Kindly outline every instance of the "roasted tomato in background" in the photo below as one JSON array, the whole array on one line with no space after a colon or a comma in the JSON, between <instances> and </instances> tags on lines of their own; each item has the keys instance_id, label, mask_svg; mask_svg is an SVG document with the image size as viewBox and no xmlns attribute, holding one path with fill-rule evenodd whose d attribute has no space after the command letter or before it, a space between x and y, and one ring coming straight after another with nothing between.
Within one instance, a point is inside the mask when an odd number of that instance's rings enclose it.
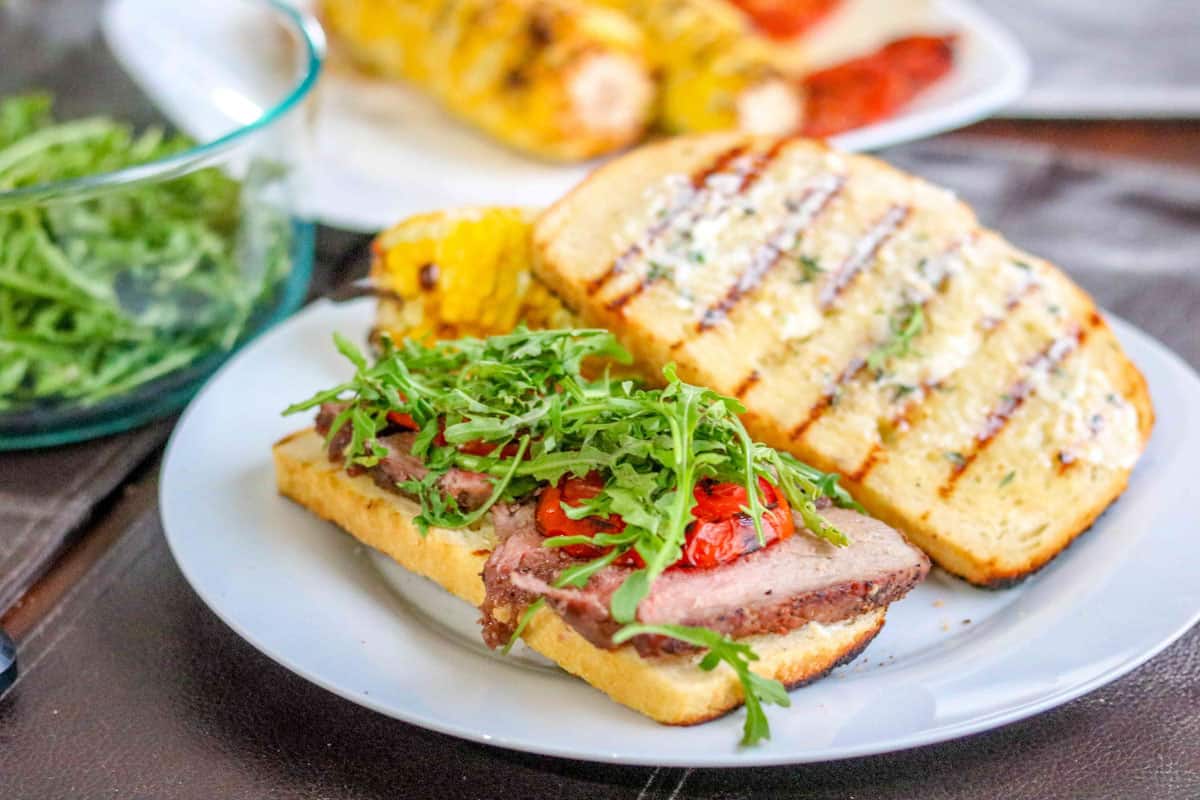
<instances>
[{"instance_id":1,"label":"roasted tomato in background","mask_svg":"<svg viewBox=\"0 0 1200 800\"><path fill-rule=\"evenodd\" d=\"M842 0L732 0L733 4L746 13L761 32L774 39L791 39L808 30L841 5Z\"/></svg>"},{"instance_id":2,"label":"roasted tomato in background","mask_svg":"<svg viewBox=\"0 0 1200 800\"><path fill-rule=\"evenodd\" d=\"M817 137L830 136L867 125L889 117L949 71L953 65L955 36L915 36L890 42L875 53L812 73L802 80L807 95L803 133Z\"/></svg>"}]
</instances>

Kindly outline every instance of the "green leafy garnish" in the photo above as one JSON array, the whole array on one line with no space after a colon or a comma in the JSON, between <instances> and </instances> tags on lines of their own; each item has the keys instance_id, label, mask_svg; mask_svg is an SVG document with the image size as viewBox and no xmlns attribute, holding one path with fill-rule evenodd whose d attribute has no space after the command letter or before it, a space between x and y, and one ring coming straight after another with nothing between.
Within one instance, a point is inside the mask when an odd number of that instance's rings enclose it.
<instances>
[{"instance_id":1,"label":"green leafy garnish","mask_svg":"<svg viewBox=\"0 0 1200 800\"><path fill-rule=\"evenodd\" d=\"M790 706L790 699L785 688L779 681L763 677L750 669L750 664L759 658L747 644L737 642L726 636L706 628L672 625L629 624L624 627L612 638L618 645L638 635L648 634L670 637L707 650L698 667L709 672L722 663L727 664L737 676L743 688L746 712L741 745L750 746L770 737L769 723L763 708L763 702L786 707Z\"/></svg>"},{"instance_id":2,"label":"green leafy garnish","mask_svg":"<svg viewBox=\"0 0 1200 800\"><path fill-rule=\"evenodd\" d=\"M344 455L347 465L374 466L380 456L378 438L392 411L411 415L419 430L414 451L429 469L426 478L403 487L422 501L421 525L454 528L470 525L495 503L529 496L542 484L596 472L604 479L604 489L576 515L619 515L627 525L616 544L636 548L648 566L620 595L618 619L635 609L654 578L678 560L694 502L693 488L701 478L738 482L747 487L751 515L761 527L762 504L756 479L763 477L778 485L815 534L841 545L846 538L819 516L814 505L823 496L844 507L858 507L838 483L838 475L824 473L750 439L738 415L745 410L736 400L680 381L671 366L664 369L665 389L649 389L629 381L585 377L582 364L589 359L630 360L611 334L602 330L532 331L521 329L509 335L426 345L409 340L398 346L384 336L380 358L372 366L353 344L337 336L337 347L356 366L353 378L286 409L285 414L298 413L337 399L347 403L330 428L330 439L346 424L352 434ZM455 467L493 476L497 487L488 503L468 516L437 490L437 480ZM490 455L464 453L457 447L470 441L495 445ZM525 442L523 457L503 456L504 446Z\"/></svg>"},{"instance_id":3,"label":"green leafy garnish","mask_svg":"<svg viewBox=\"0 0 1200 800\"><path fill-rule=\"evenodd\" d=\"M902 307L899 311L889 322L890 334L888 340L877 347L868 355L867 367L878 376L882 374L883 367L889 359L903 357L910 355L912 342L924 329L925 321L922 305L915 303L909 303Z\"/></svg>"},{"instance_id":4,"label":"green leafy garnish","mask_svg":"<svg viewBox=\"0 0 1200 800\"><path fill-rule=\"evenodd\" d=\"M824 271L817 259L811 256L801 255L796 258L796 263L799 268L799 274L796 282L800 284L806 284L812 282L820 274Z\"/></svg>"},{"instance_id":5,"label":"green leafy garnish","mask_svg":"<svg viewBox=\"0 0 1200 800\"><path fill-rule=\"evenodd\" d=\"M501 650L502 655L508 655L513 647L520 638L529 623L538 612L544 607L546 602L544 596L530 604L524 611L521 616L508 641Z\"/></svg>"},{"instance_id":6,"label":"green leafy garnish","mask_svg":"<svg viewBox=\"0 0 1200 800\"><path fill-rule=\"evenodd\" d=\"M651 261L648 268L645 279L646 283L653 283L662 280L670 281L674 279L674 268L656 261Z\"/></svg>"},{"instance_id":7,"label":"green leafy garnish","mask_svg":"<svg viewBox=\"0 0 1200 800\"><path fill-rule=\"evenodd\" d=\"M0 410L65 400L88 405L127 391L237 343L261 299L276 287L288 266L291 229L287 216L280 210L250 206L242 185L211 167L167 181L144 183L82 199L31 202L0 207L0 371ZM48 95L13 96L0 102L0 194L126 168L181 153L194 143L152 127L136 135L129 126L102 116L55 123ZM247 266L263 265L262 274L253 275Z\"/></svg>"}]
</instances>

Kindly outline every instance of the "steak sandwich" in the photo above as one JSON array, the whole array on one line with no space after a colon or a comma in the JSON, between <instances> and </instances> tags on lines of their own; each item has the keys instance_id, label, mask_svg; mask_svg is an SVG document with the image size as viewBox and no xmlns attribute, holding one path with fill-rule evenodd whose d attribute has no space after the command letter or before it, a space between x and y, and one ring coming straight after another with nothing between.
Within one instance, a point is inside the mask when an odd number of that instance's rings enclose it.
<instances>
[{"instance_id":1,"label":"steak sandwich","mask_svg":"<svg viewBox=\"0 0 1200 800\"><path fill-rule=\"evenodd\" d=\"M519 330L507 335L424 346L408 340L401 348L383 336L381 356L372 365L346 340L338 346L355 366L355 377L287 410L315 412L315 426L288 436L273 448L280 492L480 609L482 638L490 647L507 649L517 638L618 701L663 723L693 725L746 704L746 744L768 735L763 703L789 704L785 689L811 681L858 654L882 627L887 608L926 576L930 562L897 532L863 512L832 476L751 439L740 420L738 401L680 381L670 368L663 370L660 389L609 378L601 360L629 360L610 333L595 330Z\"/></svg>"}]
</instances>

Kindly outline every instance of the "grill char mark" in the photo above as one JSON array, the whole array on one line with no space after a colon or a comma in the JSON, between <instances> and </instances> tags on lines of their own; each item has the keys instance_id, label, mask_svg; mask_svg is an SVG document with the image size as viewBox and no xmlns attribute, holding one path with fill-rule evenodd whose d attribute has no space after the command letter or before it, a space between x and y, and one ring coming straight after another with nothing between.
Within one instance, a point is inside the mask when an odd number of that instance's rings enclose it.
<instances>
[{"instance_id":1,"label":"grill char mark","mask_svg":"<svg viewBox=\"0 0 1200 800\"><path fill-rule=\"evenodd\" d=\"M1035 281L1030 281L1011 296L1005 304L1005 316L998 318L986 318L979 323L985 332L985 336L990 336L1012 315L1025 299L1037 291L1041 285ZM914 416L929 393L941 387L941 380L920 385L916 396L890 418L889 423L892 429L910 425ZM876 453L874 449L881 446L876 444L861 465L853 473L861 483L879 462L881 453ZM943 279L943 283L951 277L947 275ZM922 306L927 307L928 299Z\"/></svg>"},{"instance_id":2,"label":"grill char mark","mask_svg":"<svg viewBox=\"0 0 1200 800\"><path fill-rule=\"evenodd\" d=\"M752 161L750 167L746 172L737 193L744 193L754 185L762 176L769 165L781 154L785 147L793 141L795 137L780 138L766 151L755 156Z\"/></svg>"},{"instance_id":3,"label":"grill char mark","mask_svg":"<svg viewBox=\"0 0 1200 800\"><path fill-rule=\"evenodd\" d=\"M1099 317L1094 313L1087 321L1087 327L1077 327L1070 333L1053 341L1036 356L1027 363L1027 375L1016 382L1003 396L999 405L992 409L985 421L982 429L973 440L971 450L962 454L961 460L953 465L950 475L938 490L943 499L949 497L953 492L959 480L978 457L1001 433L1018 410L1035 392L1034 376L1041 372L1047 372L1058 366L1072 354L1084 346L1090 329L1099 324Z\"/></svg>"},{"instance_id":4,"label":"grill char mark","mask_svg":"<svg viewBox=\"0 0 1200 800\"><path fill-rule=\"evenodd\" d=\"M852 252L822 287L819 296L819 305L822 311L829 311L842 293L873 260L880 249L902 225L911 213L907 206L892 206L872 227L859 243L867 242L865 249Z\"/></svg>"},{"instance_id":5,"label":"grill char mark","mask_svg":"<svg viewBox=\"0 0 1200 800\"><path fill-rule=\"evenodd\" d=\"M1005 315L1000 317L987 317L981 321L981 326L985 331L989 332L1003 324L1012 313L1030 296L1038 291L1041 284L1035 280L1031 280L1009 298L1005 305Z\"/></svg>"},{"instance_id":6,"label":"grill char mark","mask_svg":"<svg viewBox=\"0 0 1200 800\"><path fill-rule=\"evenodd\" d=\"M861 483L871 471L883 454L883 445L879 442L874 442L866 457L856 470L847 476L851 480L857 483Z\"/></svg>"},{"instance_id":7,"label":"grill char mark","mask_svg":"<svg viewBox=\"0 0 1200 800\"><path fill-rule=\"evenodd\" d=\"M691 179L692 188L699 191L705 188L708 180L715 175L725 171L730 164L739 157L745 154L748 145L742 144L729 149L723 153L708 167L694 173Z\"/></svg>"},{"instance_id":8,"label":"grill char mark","mask_svg":"<svg viewBox=\"0 0 1200 800\"><path fill-rule=\"evenodd\" d=\"M858 356L840 373L837 381L832 389L827 391L799 425L794 428L790 435L793 440L801 438L808 429L832 406L838 390L844 385L855 378L867 364L867 357ZM881 453L874 452L879 445L874 445L864 462L851 474L856 481L862 481L877 462ZM934 291L920 300L920 304L923 310L952 276L947 270L939 277L934 286ZM963 242L955 242L940 257L947 260L960 250ZM869 344L872 351L883 342L874 341Z\"/></svg>"},{"instance_id":9,"label":"grill char mark","mask_svg":"<svg viewBox=\"0 0 1200 800\"><path fill-rule=\"evenodd\" d=\"M616 260L605 275L588 285L589 295L600 289L609 278L624 271L627 264L645 253L645 247L657 239L675 219L693 206L693 201L679 207L674 214L669 215L650 229L644 244L635 242ZM741 174L741 180L733 196L743 194L753 187L762 176L769 165L773 162L792 139L779 139L767 150L753 155L749 165ZM723 171L734 160L744 154L746 147L742 145L726 152L711 166L695 174L692 179L693 190L698 194L707 191L706 185L710 177ZM626 305L659 280L659 276L651 277L647 275L640 279L637 285L608 303L608 310L620 314Z\"/></svg>"},{"instance_id":10,"label":"grill char mark","mask_svg":"<svg viewBox=\"0 0 1200 800\"><path fill-rule=\"evenodd\" d=\"M792 440L796 440L802 437L808 429L821 417L823 413L835 403L838 394L843 386L849 382L866 364L866 358L857 357L836 377L833 383L822 395L816 404L812 407L804 420L792 430L790 435Z\"/></svg>"},{"instance_id":11,"label":"grill char mark","mask_svg":"<svg viewBox=\"0 0 1200 800\"><path fill-rule=\"evenodd\" d=\"M647 231L643 242L634 242L618 256L604 273L587 284L586 291L589 296L596 294L612 279L617 275L623 273L628 265L644 252L644 244L649 244L656 240L670 225L674 220L692 207L697 194L704 191L709 178L724 171L738 158L746 152L747 146L743 144L724 151L707 167L694 173L691 179L693 193L688 202L680 204L670 213L650 227Z\"/></svg>"},{"instance_id":12,"label":"grill char mark","mask_svg":"<svg viewBox=\"0 0 1200 800\"><path fill-rule=\"evenodd\" d=\"M989 337L997 331L1021 305L1025 299L1038 291L1041 285L1036 282L1030 282L1018 292L1014 293L1005 304L1007 315L999 318L986 318L979 323ZM941 381L920 386L922 391L916 398L908 403L896 414L890 420L892 427L911 424L914 412L918 411L923 399L928 396L929 391L940 388Z\"/></svg>"},{"instance_id":13,"label":"grill char mark","mask_svg":"<svg viewBox=\"0 0 1200 800\"><path fill-rule=\"evenodd\" d=\"M830 187L823 191L818 188L808 188L799 197L787 201L789 217L776 233L754 254L750 264L720 301L706 309L696 327L697 333L702 333L714 327L724 320L741 299L758 288L769 273L779 264L783 257L796 243L799 238L844 187L846 178L838 175Z\"/></svg>"},{"instance_id":14,"label":"grill char mark","mask_svg":"<svg viewBox=\"0 0 1200 800\"><path fill-rule=\"evenodd\" d=\"M1056 457L1058 475L1063 475L1079 463L1079 458L1075 452L1076 448L1099 436L1104 427L1105 419L1101 413L1095 411L1089 419L1088 426L1089 435L1078 445L1059 451Z\"/></svg>"},{"instance_id":15,"label":"grill char mark","mask_svg":"<svg viewBox=\"0 0 1200 800\"><path fill-rule=\"evenodd\" d=\"M743 399L752 387L761 380L761 373L756 368L740 382L735 389L733 394L738 400Z\"/></svg>"}]
</instances>

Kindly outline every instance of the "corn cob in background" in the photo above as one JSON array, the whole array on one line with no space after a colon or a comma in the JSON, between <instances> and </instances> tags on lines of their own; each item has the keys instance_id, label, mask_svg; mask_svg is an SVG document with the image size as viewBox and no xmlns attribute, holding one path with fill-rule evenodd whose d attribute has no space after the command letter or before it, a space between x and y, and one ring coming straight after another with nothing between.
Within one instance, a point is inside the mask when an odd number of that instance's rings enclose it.
<instances>
[{"instance_id":1,"label":"corn cob in background","mask_svg":"<svg viewBox=\"0 0 1200 800\"><path fill-rule=\"evenodd\" d=\"M357 64L384 77L407 80L429 92L450 111L507 144L537 156L558 160L584 159L618 149L639 139L646 128L654 98L654 86L645 57L646 43L641 30L625 16L581 0L320 0L320 15L336 44Z\"/></svg>"},{"instance_id":2,"label":"corn cob in background","mask_svg":"<svg viewBox=\"0 0 1200 800\"><path fill-rule=\"evenodd\" d=\"M739 129L754 133L787 134L797 130L803 121L802 90L777 69L771 43L752 29L749 17L725 0L600 0L603 4L624 12L643 28L650 42L650 50L660 81L659 126L669 134Z\"/></svg>"},{"instance_id":3,"label":"corn cob in background","mask_svg":"<svg viewBox=\"0 0 1200 800\"><path fill-rule=\"evenodd\" d=\"M485 336L509 332L521 321L534 328L573 327L577 321L531 273L530 229L534 214L518 208L481 208L440 211L411 217L380 234L374 242L371 281L380 292L377 329L395 337L450 339L466 336Z\"/></svg>"}]
</instances>

